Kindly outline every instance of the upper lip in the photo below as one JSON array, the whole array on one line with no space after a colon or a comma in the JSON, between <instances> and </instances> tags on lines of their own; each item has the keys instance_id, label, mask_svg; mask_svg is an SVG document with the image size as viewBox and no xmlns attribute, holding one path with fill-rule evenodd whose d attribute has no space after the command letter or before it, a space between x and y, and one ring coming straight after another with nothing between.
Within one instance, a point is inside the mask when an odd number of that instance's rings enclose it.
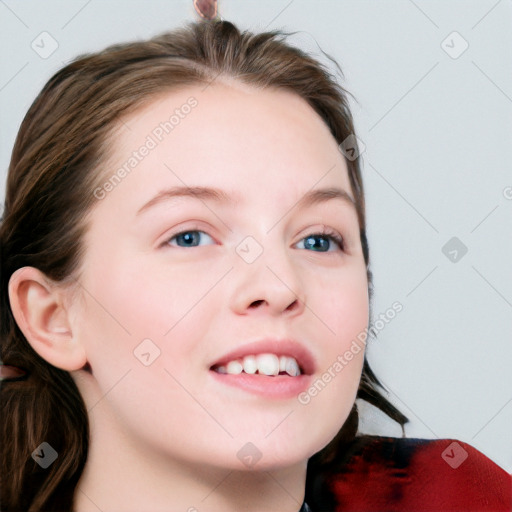
<instances>
[{"instance_id":1,"label":"upper lip","mask_svg":"<svg viewBox=\"0 0 512 512\"><path fill-rule=\"evenodd\" d=\"M226 364L230 361L238 359L243 359L245 356L269 353L279 356L283 355L293 357L297 362L303 374L310 375L314 373L316 365L312 353L302 344L292 339L265 338L257 341L246 343L227 353L222 356L211 365L209 369Z\"/></svg>"}]
</instances>

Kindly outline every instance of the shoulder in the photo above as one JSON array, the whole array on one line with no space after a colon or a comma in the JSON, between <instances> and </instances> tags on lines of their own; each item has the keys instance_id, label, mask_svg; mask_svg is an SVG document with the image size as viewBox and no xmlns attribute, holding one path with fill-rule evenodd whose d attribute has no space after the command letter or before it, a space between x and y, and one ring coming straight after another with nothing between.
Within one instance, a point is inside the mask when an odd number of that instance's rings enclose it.
<instances>
[{"instance_id":1,"label":"shoulder","mask_svg":"<svg viewBox=\"0 0 512 512\"><path fill-rule=\"evenodd\" d=\"M481 511L512 511L512 476L472 446L460 441L449 439L434 440L372 436L359 436L353 443L345 461L324 477L329 488L333 494L339 510L350 511L444 511L476 510Z\"/></svg>"}]
</instances>

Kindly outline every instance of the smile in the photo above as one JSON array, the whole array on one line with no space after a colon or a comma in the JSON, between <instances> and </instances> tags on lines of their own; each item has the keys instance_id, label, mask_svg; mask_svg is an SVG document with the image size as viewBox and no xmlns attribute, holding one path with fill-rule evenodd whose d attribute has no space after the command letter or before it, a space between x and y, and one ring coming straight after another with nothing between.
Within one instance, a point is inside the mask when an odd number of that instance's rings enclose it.
<instances>
[{"instance_id":1,"label":"smile","mask_svg":"<svg viewBox=\"0 0 512 512\"><path fill-rule=\"evenodd\" d=\"M292 377L297 377L303 373L294 357L283 355L279 356L271 353L265 353L256 355L248 355L241 359L235 359L228 362L224 365L217 365L212 368L213 371L221 374L238 375L242 373L253 375L253 374L271 376L286 375Z\"/></svg>"},{"instance_id":2,"label":"smile","mask_svg":"<svg viewBox=\"0 0 512 512\"><path fill-rule=\"evenodd\" d=\"M242 344L215 360L209 367L209 372L216 386L221 385L223 390L226 386L232 388L236 394L240 392L255 395L266 399L279 400L286 400L295 398L309 386L315 373L317 364L313 356L307 347L301 343L291 339L267 338Z\"/></svg>"}]
</instances>

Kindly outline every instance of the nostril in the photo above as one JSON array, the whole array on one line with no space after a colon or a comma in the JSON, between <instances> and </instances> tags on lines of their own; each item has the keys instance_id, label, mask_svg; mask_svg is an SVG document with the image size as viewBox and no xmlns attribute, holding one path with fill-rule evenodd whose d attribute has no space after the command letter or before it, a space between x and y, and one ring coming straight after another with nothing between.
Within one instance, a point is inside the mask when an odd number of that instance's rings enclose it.
<instances>
[{"instance_id":1,"label":"nostril","mask_svg":"<svg viewBox=\"0 0 512 512\"><path fill-rule=\"evenodd\" d=\"M265 302L263 301L265 300L257 300L253 302L252 302L250 306L251 307L256 307Z\"/></svg>"},{"instance_id":2,"label":"nostril","mask_svg":"<svg viewBox=\"0 0 512 512\"><path fill-rule=\"evenodd\" d=\"M286 309L288 310L292 310L297 308L298 307L300 303L299 299L295 299Z\"/></svg>"}]
</instances>

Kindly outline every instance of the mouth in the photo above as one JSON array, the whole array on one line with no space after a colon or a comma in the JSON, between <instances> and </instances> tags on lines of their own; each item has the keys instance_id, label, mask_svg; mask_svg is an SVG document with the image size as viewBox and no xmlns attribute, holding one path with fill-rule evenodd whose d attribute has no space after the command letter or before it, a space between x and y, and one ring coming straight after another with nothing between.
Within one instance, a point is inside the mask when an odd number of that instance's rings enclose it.
<instances>
[{"instance_id":1,"label":"mouth","mask_svg":"<svg viewBox=\"0 0 512 512\"><path fill-rule=\"evenodd\" d=\"M310 375L314 373L316 364L311 352L303 345L294 340L288 339L272 339L269 338L244 344L224 355L210 366L210 370L222 374L236 375L243 374L273 376L284 375L295 377L302 375Z\"/></svg>"},{"instance_id":2,"label":"mouth","mask_svg":"<svg viewBox=\"0 0 512 512\"><path fill-rule=\"evenodd\" d=\"M242 373L253 375L262 375L271 376L286 375L292 377L297 377L305 372L294 357L286 355L278 355L274 353L264 353L262 354L254 354L248 355L242 358L233 359L224 364L217 364L212 367L211 370L221 374L238 375Z\"/></svg>"},{"instance_id":3,"label":"mouth","mask_svg":"<svg viewBox=\"0 0 512 512\"><path fill-rule=\"evenodd\" d=\"M244 345L225 355L210 366L210 372L217 382L238 388L248 392L269 398L290 398L297 395L307 387L315 370L315 362L311 353L303 346L292 340L274 340L268 339Z\"/></svg>"}]
</instances>

